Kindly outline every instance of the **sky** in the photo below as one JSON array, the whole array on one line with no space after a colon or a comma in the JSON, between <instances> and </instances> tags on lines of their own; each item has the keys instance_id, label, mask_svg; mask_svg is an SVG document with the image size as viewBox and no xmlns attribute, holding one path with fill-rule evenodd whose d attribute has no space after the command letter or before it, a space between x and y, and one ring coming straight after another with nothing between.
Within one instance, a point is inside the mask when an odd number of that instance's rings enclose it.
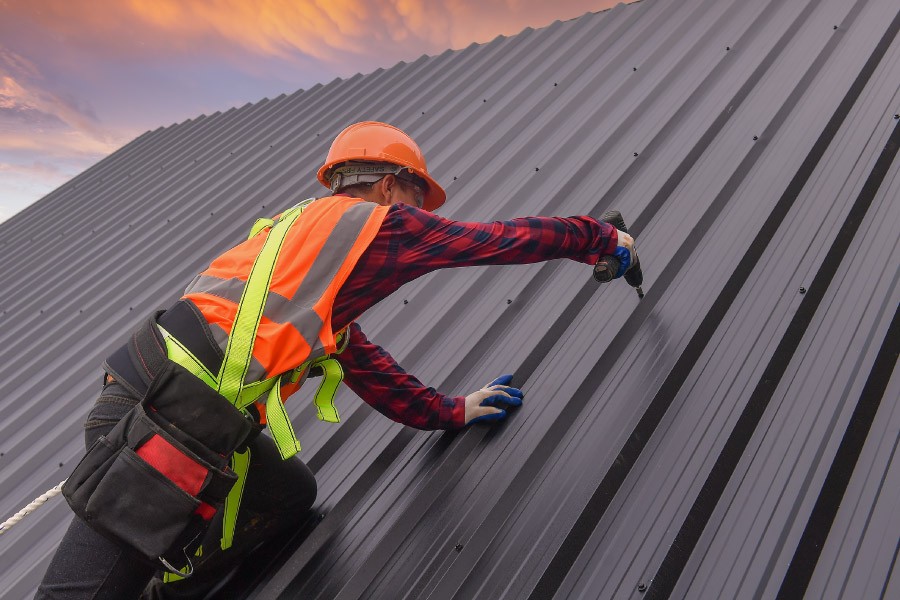
<instances>
[{"instance_id":1,"label":"sky","mask_svg":"<svg viewBox=\"0 0 900 600\"><path fill-rule=\"evenodd\" d=\"M528 27L540 27L612 7L618 0L195 0L0 0L0 223L146 131L333 80L452 49L490 41L498 35L513 35Z\"/></svg>"}]
</instances>

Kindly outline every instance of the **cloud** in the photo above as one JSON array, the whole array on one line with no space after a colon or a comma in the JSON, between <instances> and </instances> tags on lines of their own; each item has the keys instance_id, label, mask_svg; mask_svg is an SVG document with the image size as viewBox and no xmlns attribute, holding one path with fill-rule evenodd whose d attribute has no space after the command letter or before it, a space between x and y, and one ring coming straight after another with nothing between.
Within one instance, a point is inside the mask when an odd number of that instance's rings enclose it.
<instances>
[{"instance_id":1,"label":"cloud","mask_svg":"<svg viewBox=\"0 0 900 600\"><path fill-rule=\"evenodd\" d=\"M120 146L130 133L122 132L115 134L105 128L87 104L76 100L72 95L54 91L36 63L0 45L0 220L5 220L35 200L43 196Z\"/></svg>"},{"instance_id":2,"label":"cloud","mask_svg":"<svg viewBox=\"0 0 900 600\"><path fill-rule=\"evenodd\" d=\"M30 204L35 200L44 196L92 163L86 159L82 162L71 160L61 163L29 159L22 153L21 158L25 161L20 164L13 162L0 162L0 222L4 221Z\"/></svg>"},{"instance_id":3,"label":"cloud","mask_svg":"<svg viewBox=\"0 0 900 600\"><path fill-rule=\"evenodd\" d=\"M114 51L116 57L131 60L157 60L161 57L235 56L240 52L285 59L310 59L350 72L391 65L399 60L491 40L498 35L512 35L527 27L541 27L556 19L569 19L616 4L614 0L397 0L211 0L196 3L179 0L94 0L88 10L83 3L66 0L10 0L0 6L0 14L9 22L26 21L50 32L69 46L96 53Z\"/></svg>"},{"instance_id":4,"label":"cloud","mask_svg":"<svg viewBox=\"0 0 900 600\"><path fill-rule=\"evenodd\" d=\"M17 211L24 199L11 205L10 198L38 198L122 145L145 128L153 128L333 79L433 54L518 33L526 27L539 27L613 6L616 0L323 0L207 0L188 2L181 0L0 0L0 212Z\"/></svg>"},{"instance_id":5,"label":"cloud","mask_svg":"<svg viewBox=\"0 0 900 600\"><path fill-rule=\"evenodd\" d=\"M71 149L81 143L87 152L108 152L116 146L119 140L103 127L89 106L80 104L71 97L56 93L49 89L38 67L20 55L0 46L0 127L3 134L0 138L0 151L9 148L34 147L39 139L49 134L60 137L59 146ZM33 138L30 142L22 137Z\"/></svg>"}]
</instances>

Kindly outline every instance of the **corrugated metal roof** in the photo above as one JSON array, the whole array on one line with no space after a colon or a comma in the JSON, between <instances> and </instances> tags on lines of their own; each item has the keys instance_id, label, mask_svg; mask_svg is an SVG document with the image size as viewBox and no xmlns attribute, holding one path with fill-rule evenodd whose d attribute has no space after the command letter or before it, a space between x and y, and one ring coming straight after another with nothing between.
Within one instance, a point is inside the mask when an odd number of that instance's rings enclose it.
<instances>
[{"instance_id":1,"label":"corrugated metal roof","mask_svg":"<svg viewBox=\"0 0 900 600\"><path fill-rule=\"evenodd\" d=\"M313 176L335 134L350 122L371 118L395 123L418 140L450 198L442 215L480 221L530 214L594 214L621 209L639 239L647 295L642 301L622 283L600 288L583 265L567 262L443 271L409 284L363 316L362 327L413 373L446 393L466 393L503 372L514 372L527 402L500 427L429 433L410 430L380 417L345 389L336 400L344 422L334 427L316 421L306 399L289 403L307 461L317 474L321 515L283 551L262 554L269 568L258 582L247 572L223 596L306 598L897 598L900 586L894 570L900 545L900 469L895 460L900 430L898 357L900 288L900 120L900 13L894 0L649 0L518 34L148 132L0 226L0 382L0 517L4 518L70 473L82 450L81 424L99 384L99 362L146 313L171 302L208 259L242 236L254 218L321 191ZM5 599L30 597L70 517L64 503L56 498L0 538L0 589Z\"/></svg>"}]
</instances>

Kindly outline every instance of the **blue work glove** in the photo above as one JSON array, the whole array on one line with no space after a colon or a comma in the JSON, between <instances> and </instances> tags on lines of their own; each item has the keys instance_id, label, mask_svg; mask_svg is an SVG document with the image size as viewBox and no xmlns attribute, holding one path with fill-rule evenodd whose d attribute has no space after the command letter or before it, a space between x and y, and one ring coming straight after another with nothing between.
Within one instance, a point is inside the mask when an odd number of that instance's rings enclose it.
<instances>
[{"instance_id":1,"label":"blue work glove","mask_svg":"<svg viewBox=\"0 0 900 600\"><path fill-rule=\"evenodd\" d=\"M630 268L632 260L632 255L629 249L623 246L618 246L613 254L619 261L619 268L614 278L619 278L623 276L628 269Z\"/></svg>"},{"instance_id":2,"label":"blue work glove","mask_svg":"<svg viewBox=\"0 0 900 600\"><path fill-rule=\"evenodd\" d=\"M497 407L498 405L515 406L521 406L524 395L520 389L508 386L512 379L513 375L502 375L483 388L465 397L465 424L487 421L491 422L503 420L506 416L506 411Z\"/></svg>"}]
</instances>

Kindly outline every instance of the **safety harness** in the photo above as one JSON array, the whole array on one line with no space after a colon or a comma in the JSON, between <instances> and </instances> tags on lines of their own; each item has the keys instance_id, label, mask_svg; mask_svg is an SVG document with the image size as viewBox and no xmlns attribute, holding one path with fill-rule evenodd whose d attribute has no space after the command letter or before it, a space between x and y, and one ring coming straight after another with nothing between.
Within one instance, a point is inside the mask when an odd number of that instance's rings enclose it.
<instances>
[{"instance_id":1,"label":"safety harness","mask_svg":"<svg viewBox=\"0 0 900 600\"><path fill-rule=\"evenodd\" d=\"M248 415L247 408L265 394L266 421L282 459L289 459L302 449L284 405L281 390L283 383L302 383L314 366L322 370L322 378L314 397L318 419L338 424L340 418L334 403L334 397L343 378L343 371L338 361L327 355L305 361L294 370L260 381L245 383L251 361L254 342L281 247L291 226L314 199L310 198L285 211L277 220L262 218L255 222L248 237L251 238L269 228L267 239L255 261L244 287L219 372L214 374L183 344L164 328L158 325L165 341L168 358L186 369L231 402L234 407ZM239 478L225 501L221 547L224 551L232 545L239 508L250 462L250 451L248 447L242 452L235 452L231 459L231 468ZM338 354L346 347L349 337L344 331L338 334Z\"/></svg>"},{"instance_id":2,"label":"safety harness","mask_svg":"<svg viewBox=\"0 0 900 600\"><path fill-rule=\"evenodd\" d=\"M282 459L288 459L302 449L282 401L282 385L302 383L314 367L321 370L323 375L314 399L319 420L340 422L333 400L343 374L340 364L328 355L313 356L294 369L261 381L246 382L256 337L281 247L292 225L314 199L309 199L284 212L277 220L259 219L251 230L251 237L269 229L243 288L219 370L215 373L160 322L160 312L137 330L128 344L119 351L127 354L129 364L140 365L140 381L129 385L143 400L91 448L73 472L62 491L73 510L99 532L131 546L152 561L159 561L169 573L167 580L190 576L193 570L188 552L201 551L196 545L219 508L223 515L222 550L233 544L236 523L251 458L248 443L253 434L250 422L258 420L252 405L265 396L266 421ZM349 337L344 331L336 337L337 354L345 348ZM141 510L133 510L136 494L144 500ZM171 562L187 561L185 568L177 569Z\"/></svg>"}]
</instances>

